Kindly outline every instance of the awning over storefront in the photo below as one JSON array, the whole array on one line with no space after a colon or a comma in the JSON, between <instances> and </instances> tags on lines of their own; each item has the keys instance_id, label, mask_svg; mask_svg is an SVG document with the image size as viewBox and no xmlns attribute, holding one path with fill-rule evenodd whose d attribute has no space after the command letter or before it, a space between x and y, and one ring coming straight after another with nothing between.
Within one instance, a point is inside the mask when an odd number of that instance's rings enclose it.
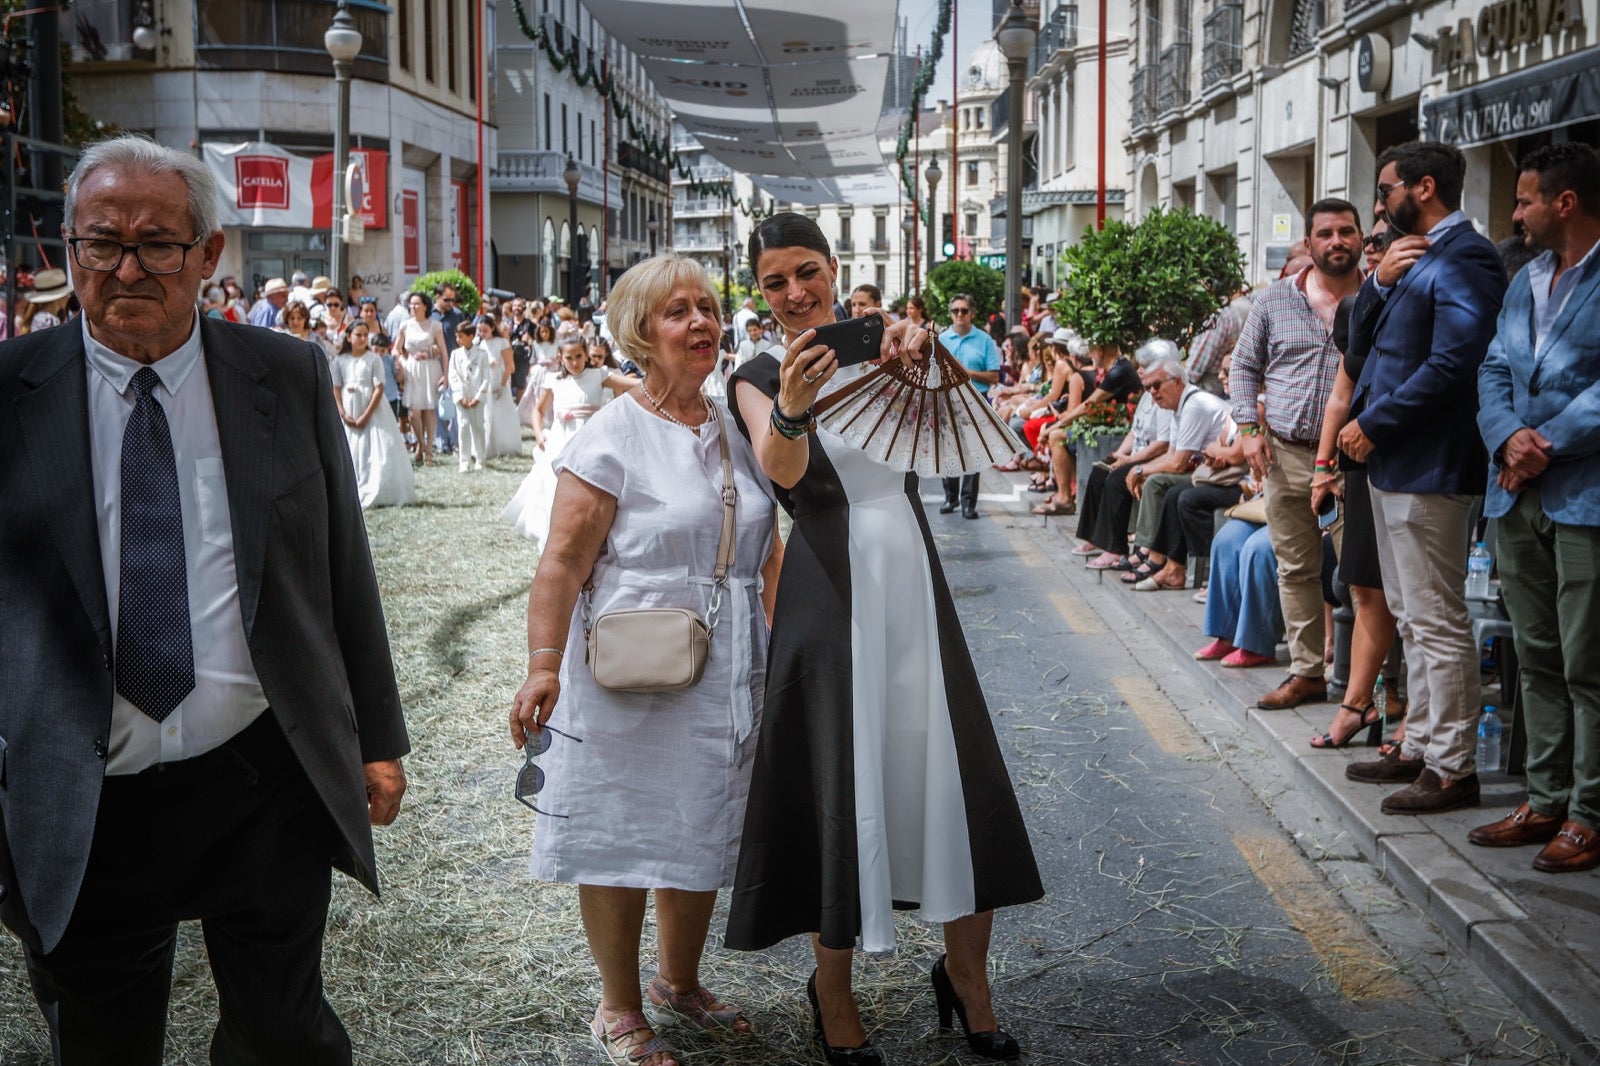
<instances>
[{"instance_id":1,"label":"awning over storefront","mask_svg":"<svg viewBox=\"0 0 1600 1066\"><path fill-rule=\"evenodd\" d=\"M1593 48L1497 78L1423 104L1426 137L1465 148L1485 144L1600 117L1600 47Z\"/></svg>"}]
</instances>

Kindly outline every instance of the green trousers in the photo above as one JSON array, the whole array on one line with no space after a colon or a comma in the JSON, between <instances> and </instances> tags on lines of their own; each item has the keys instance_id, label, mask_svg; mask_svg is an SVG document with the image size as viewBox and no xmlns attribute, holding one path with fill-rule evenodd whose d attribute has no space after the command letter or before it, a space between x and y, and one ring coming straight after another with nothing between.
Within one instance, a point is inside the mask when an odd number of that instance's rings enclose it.
<instances>
[{"instance_id":1,"label":"green trousers","mask_svg":"<svg viewBox=\"0 0 1600 1066\"><path fill-rule=\"evenodd\" d=\"M1535 486L1524 490L1511 512L1497 522L1498 565L1505 604L1515 628L1514 642L1521 666L1520 683L1527 737L1527 775L1530 806L1540 814L1564 816L1593 828L1600 828L1600 527L1556 523L1543 512L1540 490Z\"/></svg>"}]
</instances>

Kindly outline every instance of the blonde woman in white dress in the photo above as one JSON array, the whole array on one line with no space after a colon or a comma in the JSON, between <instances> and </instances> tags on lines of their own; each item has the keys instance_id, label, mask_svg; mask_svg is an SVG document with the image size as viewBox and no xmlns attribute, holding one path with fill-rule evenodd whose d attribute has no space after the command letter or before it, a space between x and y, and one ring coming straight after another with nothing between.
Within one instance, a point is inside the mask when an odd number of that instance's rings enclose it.
<instances>
[{"instance_id":1,"label":"blonde woman in white dress","mask_svg":"<svg viewBox=\"0 0 1600 1066\"><path fill-rule=\"evenodd\" d=\"M647 373L643 383L598 412L558 458L557 514L528 599L528 677L514 698L509 724L513 743L539 753L546 786L524 800L541 812L534 823L532 873L539 879L577 884L584 931L600 977L601 995L588 1032L612 1066L678 1066L679 1059L645 1013L736 1039L753 1029L745 1015L701 985L700 964L717 892L733 880L764 680L772 583L781 559L769 483L725 413L699 392L717 357L719 322L715 295L700 265L669 253L634 266L611 291L611 311L619 341ZM732 567L722 594L703 676L697 684L668 692L615 692L598 687L585 661L579 587L592 575L594 612L649 605L711 613L712 579L724 516L722 444L727 444L736 496ZM641 930L650 895L654 895L657 958L646 999L640 984ZM750 1047L741 1061L767 1061L760 1048ZM581 370L582 347L568 349Z\"/></svg>"},{"instance_id":2,"label":"blonde woman in white dress","mask_svg":"<svg viewBox=\"0 0 1600 1066\"><path fill-rule=\"evenodd\" d=\"M574 332L560 343L560 370L546 376L539 399L534 408L532 424L537 447L535 464L502 514L521 534L542 544L549 530L557 482L555 462L571 438L603 406L603 392L609 389L620 395L638 385L638 379L604 367L589 368L582 338Z\"/></svg>"},{"instance_id":3,"label":"blonde woman in white dress","mask_svg":"<svg viewBox=\"0 0 1600 1066\"><path fill-rule=\"evenodd\" d=\"M410 412L410 422L417 440L416 459L432 466L440 391L447 373L449 353L442 327L438 321L429 318L429 303L426 297L414 292L407 300L411 317L401 323L392 338L396 355L401 357L406 377L405 402Z\"/></svg>"},{"instance_id":4,"label":"blonde woman in white dress","mask_svg":"<svg viewBox=\"0 0 1600 1066\"><path fill-rule=\"evenodd\" d=\"M369 348L370 328L365 322L355 321L347 330L343 352L336 358L333 381L357 478L361 508L404 505L415 502L414 481L410 460L394 414L384 397L385 376L381 357Z\"/></svg>"}]
</instances>

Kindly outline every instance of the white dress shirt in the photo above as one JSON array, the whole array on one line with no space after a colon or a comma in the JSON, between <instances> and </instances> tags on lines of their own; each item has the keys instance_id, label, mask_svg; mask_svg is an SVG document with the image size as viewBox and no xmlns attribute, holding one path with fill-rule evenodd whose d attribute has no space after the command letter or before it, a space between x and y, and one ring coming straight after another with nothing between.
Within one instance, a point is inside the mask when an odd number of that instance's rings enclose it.
<instances>
[{"instance_id":1,"label":"white dress shirt","mask_svg":"<svg viewBox=\"0 0 1600 1066\"><path fill-rule=\"evenodd\" d=\"M207 369L202 355L198 317L187 342L152 365L162 383L152 395L162 405L171 431L180 497L196 686L161 724L153 720L119 695L114 695L107 775L133 774L159 763L191 758L218 747L253 722L268 705L255 672L243 628L221 448ZM119 618L121 462L122 438L136 401L130 382L142 365L93 340L84 321L83 332L87 361L90 441L94 495L105 585L113 635Z\"/></svg>"}]
</instances>

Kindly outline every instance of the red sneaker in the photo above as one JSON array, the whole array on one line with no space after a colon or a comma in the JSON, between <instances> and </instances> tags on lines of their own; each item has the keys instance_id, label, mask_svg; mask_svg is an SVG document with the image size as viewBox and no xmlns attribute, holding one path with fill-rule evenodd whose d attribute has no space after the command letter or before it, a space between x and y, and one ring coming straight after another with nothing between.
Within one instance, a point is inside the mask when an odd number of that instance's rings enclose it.
<instances>
[{"instance_id":1,"label":"red sneaker","mask_svg":"<svg viewBox=\"0 0 1600 1066\"><path fill-rule=\"evenodd\" d=\"M1243 648L1237 648L1220 661L1223 667L1238 668L1249 668L1269 665L1276 662L1276 658L1255 653Z\"/></svg>"},{"instance_id":2,"label":"red sneaker","mask_svg":"<svg viewBox=\"0 0 1600 1066\"><path fill-rule=\"evenodd\" d=\"M1222 638L1217 638L1194 654L1194 659L1201 661L1214 661L1223 659L1236 649L1230 642Z\"/></svg>"}]
</instances>

